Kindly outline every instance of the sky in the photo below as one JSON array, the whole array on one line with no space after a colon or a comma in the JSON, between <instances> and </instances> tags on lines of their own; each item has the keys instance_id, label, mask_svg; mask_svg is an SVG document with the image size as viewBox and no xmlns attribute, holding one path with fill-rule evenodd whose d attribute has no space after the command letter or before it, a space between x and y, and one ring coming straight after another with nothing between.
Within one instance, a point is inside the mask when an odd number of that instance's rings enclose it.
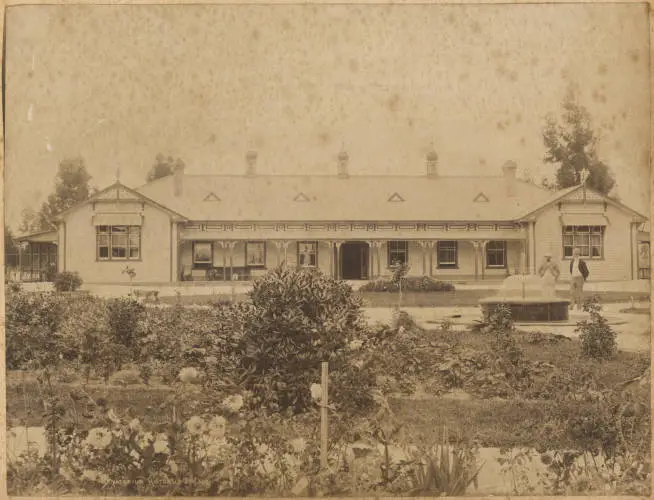
<instances>
[{"instance_id":1,"label":"sky","mask_svg":"<svg viewBox=\"0 0 654 500\"><path fill-rule=\"evenodd\" d=\"M571 86L577 89L580 103L588 108L600 137L599 156L614 170L619 198L635 209L649 214L649 170L650 130L648 17L645 4L576 4L508 5L350 5L20 6L8 8L6 46L5 208L7 224L16 229L24 207L37 208L52 190L57 167L62 158L82 156L97 188L104 188L117 178L132 188L141 185L158 152L183 159L189 173L242 173L247 149L258 150L258 171L265 174L336 173L336 156L343 146L349 154L351 174L423 174L425 154L432 145L439 155L439 175L500 175L503 162L514 159L520 171L538 179L555 171L543 163L542 129L546 115L560 112L561 101Z\"/></svg>"}]
</instances>

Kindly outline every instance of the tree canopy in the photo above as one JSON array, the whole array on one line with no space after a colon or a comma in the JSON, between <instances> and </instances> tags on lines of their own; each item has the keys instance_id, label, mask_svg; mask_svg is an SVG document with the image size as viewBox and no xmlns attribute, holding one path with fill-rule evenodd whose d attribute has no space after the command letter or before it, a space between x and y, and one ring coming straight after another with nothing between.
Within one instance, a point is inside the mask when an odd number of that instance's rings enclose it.
<instances>
[{"instance_id":1,"label":"tree canopy","mask_svg":"<svg viewBox=\"0 0 654 500\"><path fill-rule=\"evenodd\" d=\"M184 162L179 158L174 158L171 156L165 156L159 153L156 157L155 162L148 173L146 178L146 182L151 182L157 179L172 175L177 167L184 166Z\"/></svg>"},{"instance_id":2,"label":"tree canopy","mask_svg":"<svg viewBox=\"0 0 654 500\"><path fill-rule=\"evenodd\" d=\"M562 114L558 121L552 116L548 117L543 133L543 138L546 149L544 162L558 166L555 178L556 189L562 189L576 185L581 182L581 173L584 169L588 170L589 175L586 183L588 187L606 195L613 189L615 182L609 167L599 159L597 154L598 136L592 127L592 122L589 111L577 102L574 93L569 92L562 104Z\"/></svg>"},{"instance_id":3,"label":"tree canopy","mask_svg":"<svg viewBox=\"0 0 654 500\"><path fill-rule=\"evenodd\" d=\"M42 204L40 210L27 209L23 210L20 228L21 232L33 232L53 229L52 220L54 216L78 203L87 199L92 193L93 189L90 185L91 175L87 172L83 158L69 158L61 161L55 178L55 185L54 190Z\"/></svg>"}]
</instances>

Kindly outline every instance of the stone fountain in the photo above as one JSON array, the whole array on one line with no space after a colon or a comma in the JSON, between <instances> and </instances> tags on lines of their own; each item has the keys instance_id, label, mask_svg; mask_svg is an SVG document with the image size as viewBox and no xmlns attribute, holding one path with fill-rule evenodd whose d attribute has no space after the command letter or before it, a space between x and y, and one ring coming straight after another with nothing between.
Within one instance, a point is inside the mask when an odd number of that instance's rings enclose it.
<instances>
[{"instance_id":1,"label":"stone fountain","mask_svg":"<svg viewBox=\"0 0 654 500\"><path fill-rule=\"evenodd\" d=\"M570 301L556 297L554 288L537 275L513 275L505 279L499 291L495 296L482 299L479 301L486 318L496 307L501 305L509 308L514 322L563 322L569 320L569 307Z\"/></svg>"}]
</instances>

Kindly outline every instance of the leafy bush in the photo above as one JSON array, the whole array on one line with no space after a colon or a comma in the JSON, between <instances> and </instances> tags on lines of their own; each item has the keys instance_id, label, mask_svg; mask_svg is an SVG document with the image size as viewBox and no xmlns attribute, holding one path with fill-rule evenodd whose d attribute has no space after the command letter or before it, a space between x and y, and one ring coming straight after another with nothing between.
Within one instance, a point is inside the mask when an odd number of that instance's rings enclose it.
<instances>
[{"instance_id":1,"label":"leafy bush","mask_svg":"<svg viewBox=\"0 0 654 500\"><path fill-rule=\"evenodd\" d=\"M450 283L437 280L426 276L416 277L405 277L402 278L402 290L406 292L450 292L455 291L455 286ZM358 289L362 292L388 292L395 293L399 291L399 281L395 279L378 279L380 280L370 281Z\"/></svg>"},{"instance_id":2,"label":"leafy bush","mask_svg":"<svg viewBox=\"0 0 654 500\"><path fill-rule=\"evenodd\" d=\"M133 347L140 336L139 322L146 308L134 298L130 297L121 297L109 300L107 304L108 318L108 326L111 334L116 342L128 348Z\"/></svg>"},{"instance_id":3,"label":"leafy bush","mask_svg":"<svg viewBox=\"0 0 654 500\"><path fill-rule=\"evenodd\" d=\"M61 292L68 292L75 291L80 288L83 283L83 281L78 272L63 271L58 273L54 276L53 283L56 291Z\"/></svg>"},{"instance_id":4,"label":"leafy bush","mask_svg":"<svg viewBox=\"0 0 654 500\"><path fill-rule=\"evenodd\" d=\"M232 328L233 334L239 331L240 341L238 356L247 375L244 381L247 388L260 398L260 403L273 411L289 408L296 412L304 411L312 405L309 389L310 385L320 380L320 366L323 361L338 363L348 342L361 336L366 327L361 308L361 301L347 284L333 279L316 270L298 269L291 270L279 268L269 273L255 282L249 294L250 302L240 306L240 317L234 316L225 323Z\"/></svg>"},{"instance_id":5,"label":"leafy bush","mask_svg":"<svg viewBox=\"0 0 654 500\"><path fill-rule=\"evenodd\" d=\"M61 350L61 336L58 331L64 319L64 310L62 297L54 293L29 293L20 291L16 293L10 293L6 296L5 311L6 359L8 369L22 369L29 363L34 363L38 366L55 364L59 361L58 354Z\"/></svg>"},{"instance_id":6,"label":"leafy bush","mask_svg":"<svg viewBox=\"0 0 654 500\"><path fill-rule=\"evenodd\" d=\"M586 301L583 307L584 311L590 313L590 320L584 320L577 323L576 332L580 332L579 336L581 341L583 354L588 357L596 359L608 359L613 357L617 352L616 332L611 328L606 319L601 313L602 307L597 296L594 296Z\"/></svg>"}]
</instances>

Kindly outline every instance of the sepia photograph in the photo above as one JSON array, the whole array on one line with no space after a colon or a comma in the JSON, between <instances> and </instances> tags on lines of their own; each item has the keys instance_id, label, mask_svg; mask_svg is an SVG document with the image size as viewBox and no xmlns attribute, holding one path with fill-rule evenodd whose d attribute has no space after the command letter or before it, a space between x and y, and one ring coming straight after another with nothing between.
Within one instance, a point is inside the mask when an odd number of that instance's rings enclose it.
<instances>
[{"instance_id":1,"label":"sepia photograph","mask_svg":"<svg viewBox=\"0 0 654 500\"><path fill-rule=\"evenodd\" d=\"M4 342L6 492L19 497L196 496L210 497L651 496L651 72L650 9L647 3L424 3L96 4L10 5L4 8L3 75Z\"/></svg>"}]
</instances>

